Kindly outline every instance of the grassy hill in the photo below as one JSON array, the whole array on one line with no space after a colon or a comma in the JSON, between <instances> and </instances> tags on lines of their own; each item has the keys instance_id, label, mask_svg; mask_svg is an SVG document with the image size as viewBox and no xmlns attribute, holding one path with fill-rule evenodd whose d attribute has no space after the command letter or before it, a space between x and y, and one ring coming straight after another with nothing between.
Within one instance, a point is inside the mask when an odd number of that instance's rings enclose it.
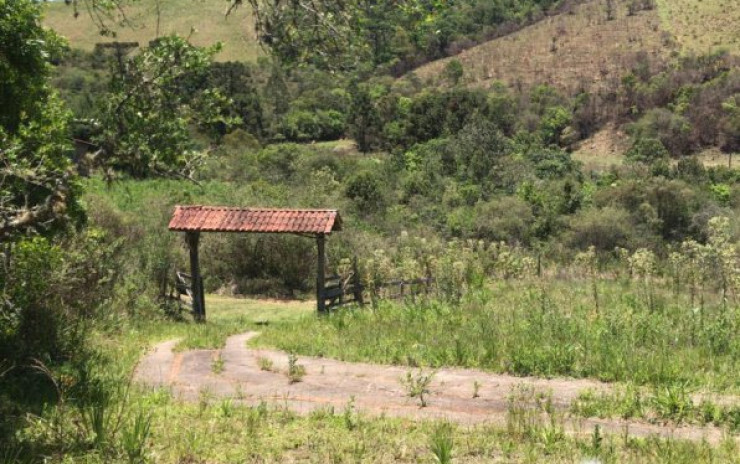
<instances>
[{"instance_id":1,"label":"grassy hill","mask_svg":"<svg viewBox=\"0 0 740 464\"><path fill-rule=\"evenodd\" d=\"M673 34L684 51L696 53L705 53L721 49L726 49L735 54L740 53L740 4L735 0L657 0L663 29Z\"/></svg>"},{"instance_id":2,"label":"grassy hill","mask_svg":"<svg viewBox=\"0 0 740 464\"><path fill-rule=\"evenodd\" d=\"M512 85L528 86L539 83L548 83L567 91L603 85L621 77L624 69L629 67L635 60L638 53L645 52L654 63L664 60L675 47L675 43L661 31L661 20L656 10L646 10L628 16L626 0L618 0L613 19L608 21L603 1L592 1L572 8L570 12L551 17L507 36L484 43L453 57L431 63L414 71L422 80L439 81L442 71L450 60L459 60L464 66L466 83L472 86L485 87L496 81L502 81Z\"/></svg>"},{"instance_id":3,"label":"grassy hill","mask_svg":"<svg viewBox=\"0 0 740 464\"><path fill-rule=\"evenodd\" d=\"M733 53L740 53L740 8L729 6L736 0L660 0L655 8L629 13L630 0L616 0L612 19L607 18L606 1L593 0L581 5L572 7L570 11L544 20L505 37L498 38L467 50L454 57L430 63L415 70L416 75L428 82L439 84L443 82L442 71L452 59L460 60L465 70L465 81L469 86L486 87L496 81L524 87L539 83L548 83L566 91L572 91L582 88L592 89L611 84L636 62L638 55L646 56L653 66L658 66L673 53L702 53L724 48Z\"/></svg>"},{"instance_id":4,"label":"grassy hill","mask_svg":"<svg viewBox=\"0 0 740 464\"><path fill-rule=\"evenodd\" d=\"M130 24L125 26L113 24L116 34L115 38L101 36L89 14L82 9L76 19L73 15L73 9L62 2L47 3L44 23L68 39L72 47L91 51L98 42L125 41L136 41L143 45L157 37L157 19L159 15L159 36L174 33L190 37L195 45L210 45L218 41L224 42L223 51L216 57L220 61L251 61L261 54L261 50L254 36L251 13L248 7L242 7L233 12L227 19L224 15L227 3L222 0L159 0L160 14L157 16L157 2L153 0L141 0L125 12Z\"/></svg>"}]
</instances>

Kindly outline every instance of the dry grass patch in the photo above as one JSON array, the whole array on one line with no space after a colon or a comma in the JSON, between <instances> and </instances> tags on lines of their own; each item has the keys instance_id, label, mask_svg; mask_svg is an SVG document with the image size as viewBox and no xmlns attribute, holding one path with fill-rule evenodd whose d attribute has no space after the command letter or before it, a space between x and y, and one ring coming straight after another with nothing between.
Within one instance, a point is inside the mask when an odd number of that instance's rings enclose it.
<instances>
[{"instance_id":1,"label":"dry grass patch","mask_svg":"<svg viewBox=\"0 0 740 464\"><path fill-rule=\"evenodd\" d=\"M630 141L629 136L610 123L587 139L580 142L572 154L572 158L583 163L584 171L602 170L607 169L611 166L624 164L624 153L630 148Z\"/></svg>"},{"instance_id":2,"label":"dry grass patch","mask_svg":"<svg viewBox=\"0 0 740 464\"><path fill-rule=\"evenodd\" d=\"M254 35L251 11L248 7L238 8L227 19L224 15L227 3L222 0L202 0L198 1L170 0L160 0L160 17L159 36L176 33L186 37L190 36L193 44L201 46L207 46L219 41L224 44L223 50L217 56L217 61L253 61L262 53ZM127 17L133 24L129 27L114 27L118 37L102 37L86 10L81 10L78 18L73 18L73 9L62 2L46 3L44 24L68 39L71 47L91 51L96 43L117 41L137 41L144 47L149 41L157 37L157 13L155 0L141 0L126 10Z\"/></svg>"},{"instance_id":3,"label":"dry grass patch","mask_svg":"<svg viewBox=\"0 0 740 464\"><path fill-rule=\"evenodd\" d=\"M645 53L652 64L657 65L668 56L674 43L670 36L661 31L661 22L657 10L646 10L630 16L627 11L628 0L616 0L613 20L608 20L604 1L593 1L574 7L571 12L549 17L540 22L507 36L487 42L448 59L439 60L419 68L414 72L421 78L439 84L443 82L442 71L450 60L457 59L463 64L465 72L463 79L466 84L472 87L487 87L497 80L513 86L529 87L536 84L547 83L569 92L583 88L592 89L607 86L613 88L626 71L634 65L638 54Z\"/></svg>"},{"instance_id":4,"label":"dry grass patch","mask_svg":"<svg viewBox=\"0 0 740 464\"><path fill-rule=\"evenodd\" d=\"M663 27L674 35L684 51L700 54L711 52L721 49L725 49L734 54L740 53L740 4L735 0L657 0Z\"/></svg>"}]
</instances>

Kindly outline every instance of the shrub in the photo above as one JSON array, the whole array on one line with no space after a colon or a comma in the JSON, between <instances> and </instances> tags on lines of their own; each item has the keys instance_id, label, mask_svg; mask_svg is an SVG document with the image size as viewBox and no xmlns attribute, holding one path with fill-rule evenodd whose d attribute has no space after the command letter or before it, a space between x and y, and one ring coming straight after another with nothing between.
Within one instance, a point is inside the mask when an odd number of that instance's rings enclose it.
<instances>
[{"instance_id":1,"label":"shrub","mask_svg":"<svg viewBox=\"0 0 740 464\"><path fill-rule=\"evenodd\" d=\"M565 242L572 248L579 249L585 249L592 245L599 251L612 251L617 247L627 248L631 246L632 238L631 215L623 209L612 207L606 207L599 209L594 208L581 211L569 221Z\"/></svg>"},{"instance_id":2,"label":"shrub","mask_svg":"<svg viewBox=\"0 0 740 464\"><path fill-rule=\"evenodd\" d=\"M283 117L278 132L284 136L287 141L300 142L334 140L342 136L346 129L346 119L345 115L335 110L320 110L316 111L292 110Z\"/></svg>"},{"instance_id":3,"label":"shrub","mask_svg":"<svg viewBox=\"0 0 740 464\"><path fill-rule=\"evenodd\" d=\"M442 73L445 79L447 79L451 85L455 86L458 85L464 74L464 69L462 64L458 59L453 59L448 61Z\"/></svg>"},{"instance_id":4,"label":"shrub","mask_svg":"<svg viewBox=\"0 0 740 464\"><path fill-rule=\"evenodd\" d=\"M693 150L691 139L691 125L687 119L666 109L661 108L657 108L649 111L639 120L628 127L628 132L636 139L658 139L672 156L680 156L688 154Z\"/></svg>"},{"instance_id":5,"label":"shrub","mask_svg":"<svg viewBox=\"0 0 740 464\"><path fill-rule=\"evenodd\" d=\"M119 248L117 243L108 243L102 234L90 230L78 238L56 243L41 237L24 239L8 250L5 266L0 267L0 326L0 350L6 357L26 363L31 358L40 360L45 363L57 363L71 358L80 350L85 340L87 323L111 296L118 272L116 259Z\"/></svg>"},{"instance_id":6,"label":"shrub","mask_svg":"<svg viewBox=\"0 0 740 464\"><path fill-rule=\"evenodd\" d=\"M355 175L347 181L345 192L346 196L354 201L360 211L377 211L384 207L385 203L385 195L383 183L378 173L369 171L364 171Z\"/></svg>"},{"instance_id":7,"label":"shrub","mask_svg":"<svg viewBox=\"0 0 740 464\"><path fill-rule=\"evenodd\" d=\"M476 204L474 219L476 238L497 242L502 241L512 244L528 244L532 236L535 219L530 205L515 196L507 196L493 199L487 202Z\"/></svg>"},{"instance_id":8,"label":"shrub","mask_svg":"<svg viewBox=\"0 0 740 464\"><path fill-rule=\"evenodd\" d=\"M660 140L655 138L642 138L642 137L635 140L631 148L627 151L625 155L628 160L632 162L638 162L648 164L652 164L656 162L666 160L670 155L668 151Z\"/></svg>"},{"instance_id":9,"label":"shrub","mask_svg":"<svg viewBox=\"0 0 740 464\"><path fill-rule=\"evenodd\" d=\"M549 145L560 145L561 136L566 128L572 121L573 117L572 113L562 106L556 106L547 109L542 117L540 121L539 129L544 144Z\"/></svg>"}]
</instances>

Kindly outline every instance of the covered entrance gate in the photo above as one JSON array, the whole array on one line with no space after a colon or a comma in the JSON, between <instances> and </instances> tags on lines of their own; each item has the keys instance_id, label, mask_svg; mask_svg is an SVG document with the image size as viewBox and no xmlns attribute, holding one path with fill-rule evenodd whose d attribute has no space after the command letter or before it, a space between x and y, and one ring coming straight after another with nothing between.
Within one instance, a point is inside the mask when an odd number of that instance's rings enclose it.
<instances>
[{"instance_id":1,"label":"covered entrance gate","mask_svg":"<svg viewBox=\"0 0 740 464\"><path fill-rule=\"evenodd\" d=\"M326 311L325 276L325 237L335 231L341 230L341 219L337 210L274 209L208 206L176 206L168 228L172 231L184 232L189 249L193 311L195 319L204 322L206 314L202 280L199 265L198 247L201 232L283 233L287 233L316 238L318 256L316 285L317 291L317 308L320 313Z\"/></svg>"}]
</instances>

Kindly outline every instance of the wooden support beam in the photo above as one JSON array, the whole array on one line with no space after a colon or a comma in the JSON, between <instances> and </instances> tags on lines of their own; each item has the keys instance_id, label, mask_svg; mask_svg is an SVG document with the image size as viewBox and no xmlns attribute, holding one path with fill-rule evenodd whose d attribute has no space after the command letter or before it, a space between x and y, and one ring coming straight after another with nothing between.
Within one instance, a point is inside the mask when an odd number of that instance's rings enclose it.
<instances>
[{"instance_id":1,"label":"wooden support beam","mask_svg":"<svg viewBox=\"0 0 740 464\"><path fill-rule=\"evenodd\" d=\"M324 313L326 310L324 290L325 290L325 266L326 262L325 253L325 238L324 234L319 234L316 236L317 242L318 257L317 268L316 295L317 295L317 309L319 313Z\"/></svg>"},{"instance_id":2,"label":"wooden support beam","mask_svg":"<svg viewBox=\"0 0 740 464\"><path fill-rule=\"evenodd\" d=\"M200 233L196 231L186 233L186 239L189 249L190 260L191 282L192 303L193 309L194 319L199 322L204 322L206 317L204 296L202 279L200 274L198 250Z\"/></svg>"},{"instance_id":3,"label":"wooden support beam","mask_svg":"<svg viewBox=\"0 0 740 464\"><path fill-rule=\"evenodd\" d=\"M364 305L362 293L363 293L362 283L360 275L358 266L357 257L355 256L352 261L353 275L353 285L354 299L360 306Z\"/></svg>"}]
</instances>

